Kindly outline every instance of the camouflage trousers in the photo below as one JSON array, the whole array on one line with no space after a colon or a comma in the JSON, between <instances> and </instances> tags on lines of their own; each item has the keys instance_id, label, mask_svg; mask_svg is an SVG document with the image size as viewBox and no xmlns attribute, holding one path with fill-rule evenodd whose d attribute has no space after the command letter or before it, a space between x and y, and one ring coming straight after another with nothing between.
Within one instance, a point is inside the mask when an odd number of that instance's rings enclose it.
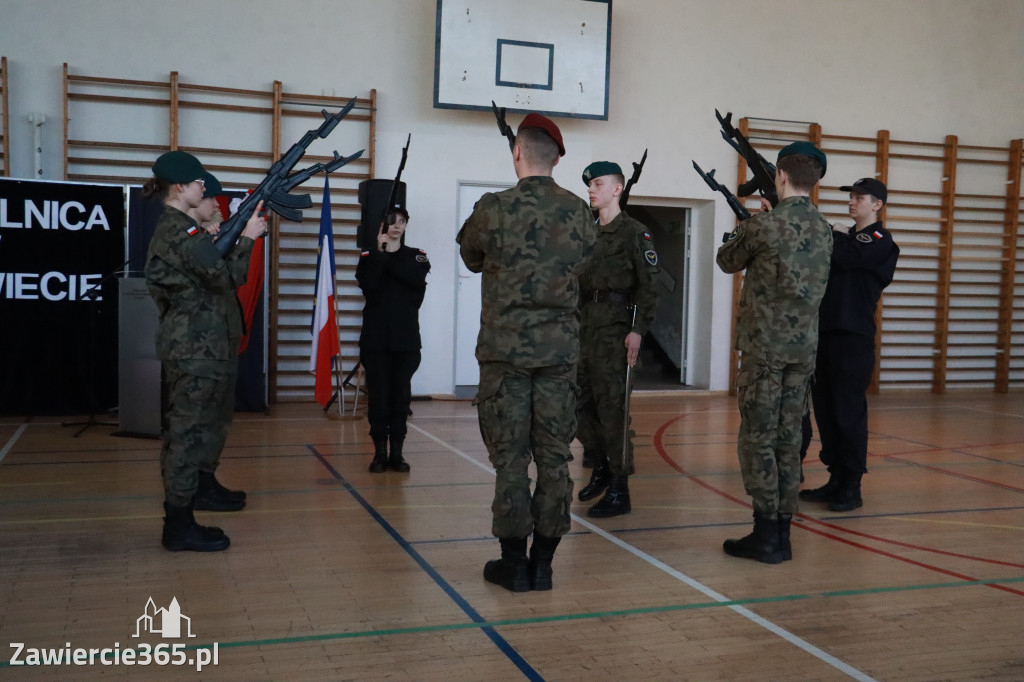
<instances>
[{"instance_id":1,"label":"camouflage trousers","mask_svg":"<svg viewBox=\"0 0 1024 682\"><path fill-rule=\"evenodd\" d=\"M610 471L617 475L630 475L634 474L633 431L629 431L624 455L623 444L625 429L626 352L624 341L630 330L629 324L616 324L593 328L580 328L581 356L578 371L580 394L578 417L579 423L577 437L586 450L608 458Z\"/></svg>"},{"instance_id":2,"label":"camouflage trousers","mask_svg":"<svg viewBox=\"0 0 1024 682\"><path fill-rule=\"evenodd\" d=\"M166 404L164 415L161 467L166 501L173 506L190 506L197 488L199 471L212 472L216 469L233 415L237 361L199 360L176 360L162 362L166 394Z\"/></svg>"},{"instance_id":3,"label":"camouflage trousers","mask_svg":"<svg viewBox=\"0 0 1024 682\"><path fill-rule=\"evenodd\" d=\"M751 356L744 353L737 378L737 391L741 423L738 439L738 456L745 489L752 498L755 513L774 519L780 513L791 514L797 511L801 469L800 454L802 435L802 420L808 405L808 385L814 369L814 360L803 363L785 363L769 358Z\"/></svg>"},{"instance_id":4,"label":"camouflage trousers","mask_svg":"<svg viewBox=\"0 0 1024 682\"><path fill-rule=\"evenodd\" d=\"M534 531L548 537L562 537L570 528L570 507L574 485L569 473L570 445L575 433L577 393L575 365L528 368L518 368L506 363L480 363L480 390L476 399L481 434L496 472L495 494L492 505L492 534L499 538L517 538L529 536ZM532 458L536 462L537 480L532 496L528 469Z\"/></svg>"}]
</instances>

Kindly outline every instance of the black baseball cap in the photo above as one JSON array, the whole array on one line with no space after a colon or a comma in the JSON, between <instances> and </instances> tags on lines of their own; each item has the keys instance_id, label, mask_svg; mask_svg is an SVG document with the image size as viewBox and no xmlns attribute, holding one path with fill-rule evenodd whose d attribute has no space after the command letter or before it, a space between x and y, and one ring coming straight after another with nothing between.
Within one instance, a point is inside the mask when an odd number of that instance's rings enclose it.
<instances>
[{"instance_id":1,"label":"black baseball cap","mask_svg":"<svg viewBox=\"0 0 1024 682\"><path fill-rule=\"evenodd\" d=\"M850 186L845 186L839 187L840 191L853 192L861 194L868 194L882 201L884 206L887 202L887 189L885 184L874 178L861 178Z\"/></svg>"}]
</instances>

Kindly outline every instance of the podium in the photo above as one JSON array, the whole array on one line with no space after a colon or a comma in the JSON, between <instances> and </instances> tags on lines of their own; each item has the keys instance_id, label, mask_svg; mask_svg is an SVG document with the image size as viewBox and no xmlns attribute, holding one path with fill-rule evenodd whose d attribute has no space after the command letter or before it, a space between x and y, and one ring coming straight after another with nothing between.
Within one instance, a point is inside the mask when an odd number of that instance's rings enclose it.
<instances>
[{"instance_id":1,"label":"podium","mask_svg":"<svg viewBox=\"0 0 1024 682\"><path fill-rule=\"evenodd\" d=\"M145 279L141 277L119 279L119 419L120 431L115 435L149 437L159 437L161 433L161 363L156 354L156 336L159 319L158 310L147 289Z\"/></svg>"}]
</instances>

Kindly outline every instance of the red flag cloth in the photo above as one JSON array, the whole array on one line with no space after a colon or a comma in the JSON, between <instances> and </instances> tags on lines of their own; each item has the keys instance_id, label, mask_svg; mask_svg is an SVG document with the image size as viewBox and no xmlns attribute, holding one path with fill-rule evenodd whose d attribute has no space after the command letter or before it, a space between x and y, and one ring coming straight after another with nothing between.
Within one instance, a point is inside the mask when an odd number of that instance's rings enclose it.
<instances>
[{"instance_id":1,"label":"red flag cloth","mask_svg":"<svg viewBox=\"0 0 1024 682\"><path fill-rule=\"evenodd\" d=\"M323 196L314 298L315 300L311 328L312 342L310 362L310 371L315 374L315 398L322 407L326 408L333 393L332 373L334 358L340 354L334 298L336 283L332 220L328 181L326 176Z\"/></svg>"},{"instance_id":2,"label":"red flag cloth","mask_svg":"<svg viewBox=\"0 0 1024 682\"><path fill-rule=\"evenodd\" d=\"M247 347L255 311L262 295L265 271L265 239L257 239L251 255L247 279L245 284L237 288L236 293L242 308L244 323L244 333L241 339L239 350L239 354L243 353ZM230 204L232 197L225 195L221 195L216 198L223 220L227 220L231 214Z\"/></svg>"}]
</instances>

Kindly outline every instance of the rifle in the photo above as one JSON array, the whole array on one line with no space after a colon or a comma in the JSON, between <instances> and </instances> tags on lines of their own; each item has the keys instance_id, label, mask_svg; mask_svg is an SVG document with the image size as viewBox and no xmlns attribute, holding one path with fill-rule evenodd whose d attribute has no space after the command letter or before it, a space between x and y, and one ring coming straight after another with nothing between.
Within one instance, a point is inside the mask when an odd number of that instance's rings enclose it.
<instances>
[{"instance_id":1,"label":"rifle","mask_svg":"<svg viewBox=\"0 0 1024 682\"><path fill-rule=\"evenodd\" d=\"M386 223L389 212L394 208L394 204L400 185L400 179L406 163L408 151L411 139L411 133L408 135L406 144L402 152L402 156L396 176L392 184L387 204L384 208L383 214L379 223L379 228L378 235L386 231ZM380 249L379 241L376 248Z\"/></svg>"},{"instance_id":2,"label":"rifle","mask_svg":"<svg viewBox=\"0 0 1024 682\"><path fill-rule=\"evenodd\" d=\"M705 173L695 161L693 161L693 167L700 176L708 185L714 191L721 192L725 197L729 206L740 220L744 220L750 218L751 214L728 188L720 184L714 178L715 171L713 168L709 173ZM724 243L729 240L730 233L724 233L722 241Z\"/></svg>"},{"instance_id":3,"label":"rifle","mask_svg":"<svg viewBox=\"0 0 1024 682\"><path fill-rule=\"evenodd\" d=\"M619 203L620 209L625 209L628 202L631 189L638 181L647 157L648 150L646 148L640 163L632 162L633 168L633 174L627 182L621 194Z\"/></svg>"},{"instance_id":4,"label":"rifle","mask_svg":"<svg viewBox=\"0 0 1024 682\"><path fill-rule=\"evenodd\" d=\"M299 142L295 143L284 156L272 165L266 176L251 194L242 201L236 213L223 224L214 245L221 256L226 256L231 250L260 201L264 201L264 208L272 210L289 220L302 221L302 209L312 206L310 194L292 195L288 192L320 171L330 172L361 156L364 150L343 158L335 151L333 160L325 164L319 163L297 172L291 172L315 138L326 138L355 105L357 98L352 98L349 103L333 116L322 110L325 120L318 129L308 131Z\"/></svg>"},{"instance_id":5,"label":"rifle","mask_svg":"<svg viewBox=\"0 0 1024 682\"><path fill-rule=\"evenodd\" d=\"M722 129L721 133L723 138L743 157L753 173L753 178L738 186L737 194L742 197L751 196L756 190L775 207L779 202L774 183L776 168L754 149L747 138L731 124L731 112L727 112L724 118L716 108L715 112Z\"/></svg>"},{"instance_id":6,"label":"rifle","mask_svg":"<svg viewBox=\"0 0 1024 682\"><path fill-rule=\"evenodd\" d=\"M498 108L492 99L492 109L496 118L499 131L502 135L508 139L510 152L514 151L516 136L512 129L506 121L505 116L506 108Z\"/></svg>"}]
</instances>

